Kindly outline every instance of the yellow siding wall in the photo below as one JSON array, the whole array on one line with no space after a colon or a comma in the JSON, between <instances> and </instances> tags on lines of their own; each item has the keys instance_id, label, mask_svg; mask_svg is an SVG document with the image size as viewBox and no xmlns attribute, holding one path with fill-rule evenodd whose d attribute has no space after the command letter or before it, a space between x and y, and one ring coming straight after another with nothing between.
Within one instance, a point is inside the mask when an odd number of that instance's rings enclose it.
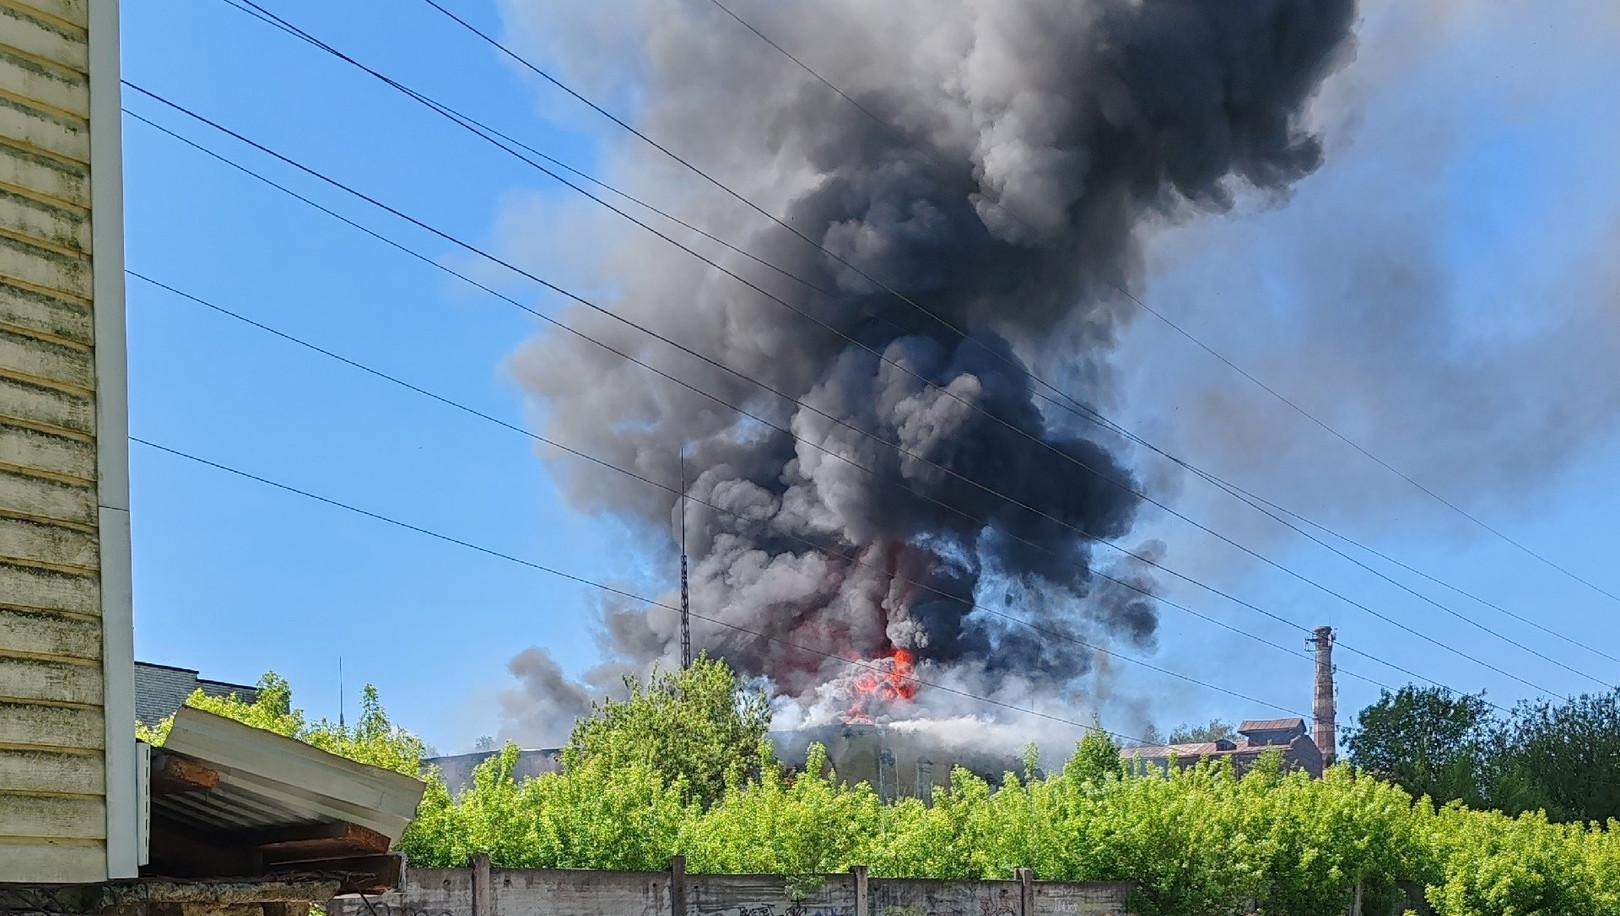
<instances>
[{"instance_id":1,"label":"yellow siding wall","mask_svg":"<svg viewBox=\"0 0 1620 916\"><path fill-rule=\"evenodd\" d=\"M0 881L95 881L107 877L107 788L98 489L97 394L91 252L89 3L105 0L0 0Z\"/></svg>"}]
</instances>

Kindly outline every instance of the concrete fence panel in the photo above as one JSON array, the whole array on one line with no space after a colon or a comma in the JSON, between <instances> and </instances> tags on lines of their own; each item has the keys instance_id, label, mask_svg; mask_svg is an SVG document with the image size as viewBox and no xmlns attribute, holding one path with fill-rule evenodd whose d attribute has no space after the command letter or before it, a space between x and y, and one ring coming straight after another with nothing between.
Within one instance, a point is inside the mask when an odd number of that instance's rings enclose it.
<instances>
[{"instance_id":1,"label":"concrete fence panel","mask_svg":"<svg viewBox=\"0 0 1620 916\"><path fill-rule=\"evenodd\" d=\"M695 875L685 873L683 861L677 857L669 871L652 873L553 869L491 869L482 856L469 869L408 868L400 890L376 897L345 896L334 899L328 909L332 916L1120 916L1133 886L1128 882L1038 882L1025 869L1016 881L960 881L868 878L865 868L814 879L774 875Z\"/></svg>"}]
</instances>

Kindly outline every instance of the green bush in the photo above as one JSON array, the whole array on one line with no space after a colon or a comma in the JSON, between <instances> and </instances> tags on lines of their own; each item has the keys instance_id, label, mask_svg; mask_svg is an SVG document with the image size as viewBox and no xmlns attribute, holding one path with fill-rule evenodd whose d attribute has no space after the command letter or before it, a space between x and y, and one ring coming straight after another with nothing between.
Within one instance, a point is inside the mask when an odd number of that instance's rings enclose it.
<instances>
[{"instance_id":1,"label":"green bush","mask_svg":"<svg viewBox=\"0 0 1620 916\"><path fill-rule=\"evenodd\" d=\"M682 701L680 678L663 677L617 708L612 727L582 725L564 773L514 781L518 750L512 745L482 764L458 801L433 774L417 816L398 845L413 866L462 866L471 853L488 853L496 866L660 870L673 854L684 854L692 872L781 874L809 877L867 864L875 876L1007 880L1026 865L1046 880L1129 880L1139 885L1130 911L1155 916L1340 916L1361 887L1365 914L1389 913L1398 881L1418 882L1440 916L1620 916L1620 824L1556 824L1539 812L1512 817L1453 804L1437 809L1394 784L1340 765L1320 779L1282 771L1280 756L1270 755L1240 779L1225 760L1171 773L1139 776L1118 765L1118 752L1099 731L1088 735L1064 770L1044 776L1031 764L1022 778L1008 774L999 788L960 768L928 805L912 798L885 805L869 785L844 785L816 745L801 771L784 771L758 739L744 766L706 755L660 759L645 752L647 721L683 722L737 742L758 734L758 711L727 668L700 672L704 686ZM361 760L415 773L421 742L389 723L372 690L355 729L306 721L280 680L269 675L258 704L193 698L193 702ZM668 759L696 759L696 771L668 766ZM694 792L693 773L721 784Z\"/></svg>"}]
</instances>

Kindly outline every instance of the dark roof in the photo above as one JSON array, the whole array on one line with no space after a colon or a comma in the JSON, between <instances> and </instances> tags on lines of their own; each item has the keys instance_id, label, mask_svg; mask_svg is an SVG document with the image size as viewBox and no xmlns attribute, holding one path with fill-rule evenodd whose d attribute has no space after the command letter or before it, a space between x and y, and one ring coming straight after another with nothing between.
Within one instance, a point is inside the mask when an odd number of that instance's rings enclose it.
<instances>
[{"instance_id":1,"label":"dark roof","mask_svg":"<svg viewBox=\"0 0 1620 916\"><path fill-rule=\"evenodd\" d=\"M1121 757L1128 762L1140 761L1147 766L1166 767L1172 754L1176 757L1178 768L1187 768L1205 759L1229 758L1240 775L1252 767L1261 755L1270 751L1281 751L1285 767L1303 769L1315 777L1320 777L1324 769L1320 751L1309 737L1303 734L1295 737L1287 744L1263 745L1250 744L1240 747L1228 741L1127 748L1121 750Z\"/></svg>"},{"instance_id":2,"label":"dark roof","mask_svg":"<svg viewBox=\"0 0 1620 916\"><path fill-rule=\"evenodd\" d=\"M199 678L198 670L137 661L134 669L136 720L151 726L174 714L196 690L201 689L207 696L222 697L234 694L243 701L250 703L257 699L258 689L252 686Z\"/></svg>"},{"instance_id":3,"label":"dark roof","mask_svg":"<svg viewBox=\"0 0 1620 916\"><path fill-rule=\"evenodd\" d=\"M501 755L502 750L490 750L425 758L420 762L424 768L435 766L439 768L442 778L456 797L473 784L473 771L489 758ZM547 773L560 773L562 769L561 758L562 748L544 748L540 749L520 749L512 774L515 779L520 781Z\"/></svg>"},{"instance_id":4,"label":"dark roof","mask_svg":"<svg viewBox=\"0 0 1620 916\"><path fill-rule=\"evenodd\" d=\"M1237 729L1238 733L1246 735L1252 732L1267 732L1304 731L1305 725L1304 719L1297 717L1263 720L1244 720Z\"/></svg>"}]
</instances>

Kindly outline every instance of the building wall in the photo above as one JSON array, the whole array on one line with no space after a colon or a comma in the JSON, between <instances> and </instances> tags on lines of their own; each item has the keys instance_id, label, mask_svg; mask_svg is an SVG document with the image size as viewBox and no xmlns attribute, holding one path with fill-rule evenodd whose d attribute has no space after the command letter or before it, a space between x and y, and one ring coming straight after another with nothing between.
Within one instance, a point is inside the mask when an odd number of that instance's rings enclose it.
<instances>
[{"instance_id":1,"label":"building wall","mask_svg":"<svg viewBox=\"0 0 1620 916\"><path fill-rule=\"evenodd\" d=\"M138 857L127 509L127 413L125 405L116 0L0 0L0 881L96 881L135 874Z\"/></svg>"},{"instance_id":2,"label":"building wall","mask_svg":"<svg viewBox=\"0 0 1620 916\"><path fill-rule=\"evenodd\" d=\"M205 696L224 698L232 696L245 703L257 702L259 690L255 687L200 678L198 670L136 661L134 669L135 719L149 726L154 726L177 712L196 691L201 690Z\"/></svg>"}]
</instances>

